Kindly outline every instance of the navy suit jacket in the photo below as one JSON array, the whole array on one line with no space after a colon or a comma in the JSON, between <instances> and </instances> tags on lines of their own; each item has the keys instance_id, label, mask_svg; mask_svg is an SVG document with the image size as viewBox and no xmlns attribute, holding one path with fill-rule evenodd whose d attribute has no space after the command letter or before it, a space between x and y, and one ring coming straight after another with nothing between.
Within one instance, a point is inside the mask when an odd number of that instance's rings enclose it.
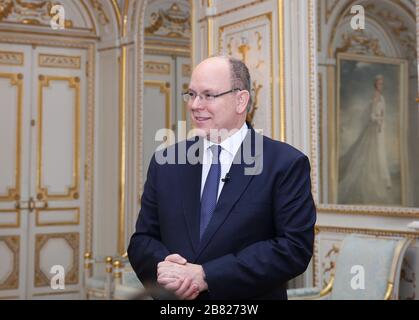
<instances>
[{"instance_id":1,"label":"navy suit jacket","mask_svg":"<svg viewBox=\"0 0 419 320\"><path fill-rule=\"evenodd\" d=\"M136 230L131 239L128 250L129 260L138 277L144 284L157 282L157 264L165 259L168 254L178 253L190 262L202 265L206 276L208 291L201 293L197 299L287 299L286 290L286 282L305 271L312 256L316 215L315 207L311 193L310 168L308 157L289 145L260 136L252 128L247 135L244 142L250 142L252 154L258 163L264 165L259 175L245 175L244 168L253 166L245 163L234 161L230 169L230 179L224 185L211 220L201 240L199 236L200 218L200 201L202 162L181 164L158 164L156 160L157 154L151 160L141 202L141 208L136 225ZM192 141L184 141L170 147L162 152L167 155L173 152L179 157L179 150L185 148L202 159L202 138ZM263 143L263 151L255 146L255 136ZM236 156L245 157L243 143Z\"/></svg>"}]
</instances>

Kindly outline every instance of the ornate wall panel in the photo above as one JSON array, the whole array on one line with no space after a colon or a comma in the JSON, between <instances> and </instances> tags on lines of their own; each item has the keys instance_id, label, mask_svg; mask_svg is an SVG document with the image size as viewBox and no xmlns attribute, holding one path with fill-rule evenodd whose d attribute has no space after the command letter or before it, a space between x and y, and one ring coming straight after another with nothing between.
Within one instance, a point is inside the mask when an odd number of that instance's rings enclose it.
<instances>
[{"instance_id":1,"label":"ornate wall panel","mask_svg":"<svg viewBox=\"0 0 419 320\"><path fill-rule=\"evenodd\" d=\"M6 290L17 289L19 286L19 268L20 264L19 260L20 250L20 236L0 236L0 255L1 259L0 270L0 290Z\"/></svg>"},{"instance_id":2,"label":"ornate wall panel","mask_svg":"<svg viewBox=\"0 0 419 320\"><path fill-rule=\"evenodd\" d=\"M39 117L38 124L37 187L37 200L64 199L79 199L80 169L80 84L80 78L76 77L54 76L49 76L39 75L39 82L38 111ZM52 165L59 162L60 166ZM58 135L61 139L55 139ZM68 119L73 119L69 123Z\"/></svg>"},{"instance_id":3,"label":"ornate wall panel","mask_svg":"<svg viewBox=\"0 0 419 320\"><path fill-rule=\"evenodd\" d=\"M273 47L272 14L268 13L259 16L253 17L226 25L221 25L219 28L218 40L219 38L218 50L220 54L223 53L233 56L245 62L251 71L252 83L252 94L254 101L253 107L247 119L257 128L263 128L265 135L272 136L273 127L272 122L274 117L273 112L274 108L273 99Z\"/></svg>"},{"instance_id":4,"label":"ornate wall panel","mask_svg":"<svg viewBox=\"0 0 419 320\"><path fill-rule=\"evenodd\" d=\"M2 170L0 182L0 201L10 201L19 200L20 194L21 173L20 166L21 149L22 119L22 108L23 88L22 83L23 75L19 73L0 73L0 96L2 97L3 105L1 109L2 116L0 119L0 152L0 162L2 165ZM23 61L23 54L22 57L20 61ZM6 65L15 65L10 63ZM9 146L15 146L12 148Z\"/></svg>"},{"instance_id":5,"label":"ornate wall panel","mask_svg":"<svg viewBox=\"0 0 419 320\"><path fill-rule=\"evenodd\" d=\"M22 66L24 63L24 54L20 52L14 52L0 51L0 65L18 66Z\"/></svg>"},{"instance_id":6,"label":"ornate wall panel","mask_svg":"<svg viewBox=\"0 0 419 320\"><path fill-rule=\"evenodd\" d=\"M50 13L52 8L56 3L52 1L37 1L15 0L3 0L1 4L2 8L0 11L0 22L10 27L14 27L18 25L28 25L37 30L51 29L50 22L54 15ZM66 30L75 33L83 34L96 33L96 26L90 11L87 10L86 3L83 1L69 1L63 3L64 13L64 26ZM92 5L98 1L90 1Z\"/></svg>"},{"instance_id":7,"label":"ornate wall panel","mask_svg":"<svg viewBox=\"0 0 419 320\"><path fill-rule=\"evenodd\" d=\"M37 234L35 238L35 287L41 287L50 286L50 280L52 276L50 272L52 265L63 265L65 272L65 284L77 284L79 280L79 233L53 233L51 234Z\"/></svg>"}]
</instances>

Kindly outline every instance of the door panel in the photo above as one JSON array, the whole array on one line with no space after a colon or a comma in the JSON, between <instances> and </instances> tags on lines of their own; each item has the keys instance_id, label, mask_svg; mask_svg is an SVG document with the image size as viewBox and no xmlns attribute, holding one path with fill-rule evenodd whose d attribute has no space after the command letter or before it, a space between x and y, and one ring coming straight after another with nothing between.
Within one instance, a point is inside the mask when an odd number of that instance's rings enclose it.
<instances>
[{"instance_id":1,"label":"door panel","mask_svg":"<svg viewBox=\"0 0 419 320\"><path fill-rule=\"evenodd\" d=\"M27 240L29 185L29 172L30 108L30 86L31 50L30 46L7 44L0 44L0 187L0 297L17 298L24 298L26 284Z\"/></svg>"},{"instance_id":2,"label":"door panel","mask_svg":"<svg viewBox=\"0 0 419 320\"><path fill-rule=\"evenodd\" d=\"M65 273L65 291L74 291L80 289L82 269L81 256L83 251L81 238L83 233L84 213L84 178L84 158L85 148L84 143L85 113L81 111L87 109L85 68L86 64L86 51L78 49L65 49L45 47L37 47L33 52L33 82L35 107L31 110L36 123L32 133L31 184L31 194L35 196L35 209L29 220L30 258L28 278L28 297L47 297L58 292L51 288L51 269L53 265L63 266Z\"/></svg>"},{"instance_id":3,"label":"door panel","mask_svg":"<svg viewBox=\"0 0 419 320\"><path fill-rule=\"evenodd\" d=\"M86 50L35 46L0 44L0 160L2 164L0 174L0 277L0 297L31 298L46 298L63 294L77 295L81 288L82 260L84 237L84 204L85 112L87 104ZM55 265L63 266L65 273L65 288L56 290L51 288L51 268Z\"/></svg>"}]
</instances>

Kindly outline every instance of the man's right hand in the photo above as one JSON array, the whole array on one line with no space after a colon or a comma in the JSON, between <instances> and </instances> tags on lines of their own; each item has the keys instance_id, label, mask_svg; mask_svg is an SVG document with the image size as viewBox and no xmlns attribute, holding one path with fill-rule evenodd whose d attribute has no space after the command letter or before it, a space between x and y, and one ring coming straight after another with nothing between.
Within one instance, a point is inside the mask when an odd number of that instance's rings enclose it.
<instances>
[{"instance_id":1,"label":"man's right hand","mask_svg":"<svg viewBox=\"0 0 419 320\"><path fill-rule=\"evenodd\" d=\"M178 275L169 275L159 272L159 265L158 267L158 283L168 290L174 292L176 296L180 299L185 300L192 300L196 298L199 294L200 290L198 285L193 281L192 277L187 276L183 277ZM182 266L186 266L187 260L178 254L173 254L166 257L164 261L177 265Z\"/></svg>"}]
</instances>

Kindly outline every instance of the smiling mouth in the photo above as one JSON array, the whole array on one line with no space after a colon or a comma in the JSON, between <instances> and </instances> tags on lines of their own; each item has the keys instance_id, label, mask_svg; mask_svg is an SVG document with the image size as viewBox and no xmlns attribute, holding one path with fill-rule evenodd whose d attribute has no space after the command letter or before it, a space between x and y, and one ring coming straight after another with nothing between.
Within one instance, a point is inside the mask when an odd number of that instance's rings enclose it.
<instances>
[{"instance_id":1,"label":"smiling mouth","mask_svg":"<svg viewBox=\"0 0 419 320\"><path fill-rule=\"evenodd\" d=\"M202 117L194 116L195 120L199 122L201 122L206 121L210 119L210 117Z\"/></svg>"}]
</instances>

